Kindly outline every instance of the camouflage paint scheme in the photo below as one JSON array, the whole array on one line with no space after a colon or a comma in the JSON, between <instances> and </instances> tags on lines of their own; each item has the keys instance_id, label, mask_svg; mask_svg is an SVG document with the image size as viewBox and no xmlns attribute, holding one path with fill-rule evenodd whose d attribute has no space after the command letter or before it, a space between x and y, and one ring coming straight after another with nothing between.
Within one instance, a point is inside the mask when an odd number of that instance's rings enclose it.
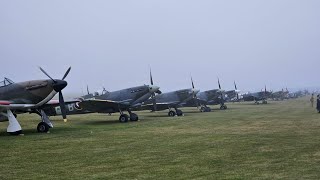
<instances>
[{"instance_id":1,"label":"camouflage paint scheme","mask_svg":"<svg viewBox=\"0 0 320 180\"><path fill-rule=\"evenodd\" d=\"M59 85L53 82L53 80L48 79L46 80L37 80L29 81L18 83L13 83L12 81L4 86L0 87L0 101L5 101L11 104L7 106L0 105L0 111L3 112L8 109L11 109L14 114L29 112L33 112L37 109L41 109L41 106L51 100L60 88L62 89L67 86L67 83L68 82L56 79L55 81L59 83ZM0 115L0 120L8 120L2 115ZM9 82L8 79L5 77L5 81Z\"/></svg>"},{"instance_id":2,"label":"camouflage paint scheme","mask_svg":"<svg viewBox=\"0 0 320 180\"><path fill-rule=\"evenodd\" d=\"M142 106L137 108L137 110L147 110L156 111L154 110L160 111L173 108L176 109L185 105L187 101L191 100L193 97L194 89L189 88L191 89L184 89L171 92L163 93L155 96L156 108L155 110L153 104L154 100L151 98L144 102Z\"/></svg>"},{"instance_id":3,"label":"camouflage paint scheme","mask_svg":"<svg viewBox=\"0 0 320 180\"><path fill-rule=\"evenodd\" d=\"M159 87L155 86L143 85L144 86L139 86L125 89L112 92L105 91L105 90L100 93L96 92L97 93L90 94L83 96L76 100L68 101L65 102L67 110L68 115L76 114L95 113L114 113L118 112L127 111L131 114L131 110L138 106L142 105L143 102L150 98L153 93L159 90ZM57 103L54 104L47 104L44 110L49 116L53 116L61 114L60 108Z\"/></svg>"}]
</instances>

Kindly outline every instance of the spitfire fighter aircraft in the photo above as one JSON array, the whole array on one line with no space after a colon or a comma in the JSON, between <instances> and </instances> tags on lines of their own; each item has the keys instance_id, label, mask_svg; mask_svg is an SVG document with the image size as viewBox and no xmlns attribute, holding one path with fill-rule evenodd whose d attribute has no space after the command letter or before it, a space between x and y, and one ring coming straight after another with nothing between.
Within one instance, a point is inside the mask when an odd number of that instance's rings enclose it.
<instances>
[{"instance_id":1,"label":"spitfire fighter aircraft","mask_svg":"<svg viewBox=\"0 0 320 180\"><path fill-rule=\"evenodd\" d=\"M271 93L269 90L268 92L265 85L265 89L263 92L263 90L259 92L243 94L242 97L243 95L243 100L246 101L254 101L255 104L260 104L259 100L260 101L262 101L262 104L267 104L267 99L270 97Z\"/></svg>"},{"instance_id":2,"label":"spitfire fighter aircraft","mask_svg":"<svg viewBox=\"0 0 320 180\"><path fill-rule=\"evenodd\" d=\"M226 91L222 90L221 85L219 79L218 80L219 89L217 89L209 90L197 93L194 97L194 98L188 101L185 106L188 107L198 107L198 110L199 108L201 112L210 112L213 110L207 105L220 105L220 109L222 110L227 109L227 106L225 104L225 92ZM192 78L191 79L193 89L194 87L194 83Z\"/></svg>"},{"instance_id":3,"label":"spitfire fighter aircraft","mask_svg":"<svg viewBox=\"0 0 320 180\"><path fill-rule=\"evenodd\" d=\"M272 92L271 97L273 100L277 101L281 101L289 98L289 92L287 88L286 87L286 91L285 92L283 88L281 91Z\"/></svg>"},{"instance_id":4,"label":"spitfire fighter aircraft","mask_svg":"<svg viewBox=\"0 0 320 180\"><path fill-rule=\"evenodd\" d=\"M153 85L146 85L134 87L112 92L108 92L105 88L103 91L90 94L88 90L88 94L77 99L76 100L68 101L66 103L67 114L70 115L74 114L97 113L104 113L109 114L119 112L120 114L119 121L122 123L128 122L128 120L133 121L138 121L139 119L138 115L132 112L135 108L141 106L143 102L148 99L156 93L161 94L159 87L152 84ZM50 116L61 115L61 110L59 106L53 106L49 104L44 110ZM129 115L125 114L124 111L128 111Z\"/></svg>"},{"instance_id":5,"label":"spitfire fighter aircraft","mask_svg":"<svg viewBox=\"0 0 320 180\"><path fill-rule=\"evenodd\" d=\"M62 116L66 121L66 115L65 110L64 99L61 91L67 86L67 82L63 80L67 77L67 76L70 71L71 66L66 72L62 79L62 80L51 78L41 67L40 69L43 73L47 75L50 79L42 80L37 80L15 83L7 78L0 82L0 121L9 121L9 124L7 128L7 132L11 134L16 135L21 134L22 130L21 126L16 118L17 114L29 112L30 113L38 113L41 117L41 121L37 127L38 132L48 132L49 128L52 128L53 126L48 117L42 109L43 105L49 101L59 92L59 104L62 110Z\"/></svg>"},{"instance_id":6,"label":"spitfire fighter aircraft","mask_svg":"<svg viewBox=\"0 0 320 180\"><path fill-rule=\"evenodd\" d=\"M234 90L226 91L225 93L226 95L225 100L228 102L239 102L240 98L239 94L240 92L237 88L236 82L234 80L234 85L235 89Z\"/></svg>"},{"instance_id":7,"label":"spitfire fighter aircraft","mask_svg":"<svg viewBox=\"0 0 320 180\"><path fill-rule=\"evenodd\" d=\"M193 88L194 89L185 89L169 92L156 95L154 93L151 97L151 98L144 102L142 106L137 108L139 110L143 110L160 111L168 109L169 110L168 115L168 116L172 117L177 115L178 116L182 116L183 114L182 110L178 109L179 107L183 107L188 101L193 99L193 97L200 91ZM153 81L151 71L150 72L150 79L152 85Z\"/></svg>"}]
</instances>

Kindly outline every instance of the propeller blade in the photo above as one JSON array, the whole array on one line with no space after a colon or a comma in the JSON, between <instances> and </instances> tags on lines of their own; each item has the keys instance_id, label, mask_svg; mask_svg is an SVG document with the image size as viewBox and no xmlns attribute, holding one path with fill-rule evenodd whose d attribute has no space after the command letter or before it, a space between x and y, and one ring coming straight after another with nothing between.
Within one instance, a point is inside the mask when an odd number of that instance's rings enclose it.
<instances>
[{"instance_id":1,"label":"propeller blade","mask_svg":"<svg viewBox=\"0 0 320 180\"><path fill-rule=\"evenodd\" d=\"M59 103L62 115L64 122L67 122L66 109L64 100L61 90L59 93Z\"/></svg>"},{"instance_id":2,"label":"propeller blade","mask_svg":"<svg viewBox=\"0 0 320 180\"><path fill-rule=\"evenodd\" d=\"M192 86L193 90L192 89L193 93L193 96L194 102L196 105L199 110L199 105L196 93L195 94L195 89L194 82L192 76L191 77Z\"/></svg>"},{"instance_id":3,"label":"propeller blade","mask_svg":"<svg viewBox=\"0 0 320 180\"><path fill-rule=\"evenodd\" d=\"M266 85L265 86L265 92L267 92Z\"/></svg>"},{"instance_id":4,"label":"propeller blade","mask_svg":"<svg viewBox=\"0 0 320 180\"><path fill-rule=\"evenodd\" d=\"M62 79L63 80L66 78L69 73L71 69L71 66L70 66L64 75Z\"/></svg>"},{"instance_id":5,"label":"propeller blade","mask_svg":"<svg viewBox=\"0 0 320 180\"><path fill-rule=\"evenodd\" d=\"M194 89L195 88L192 76L191 75L192 88Z\"/></svg>"},{"instance_id":6,"label":"propeller blade","mask_svg":"<svg viewBox=\"0 0 320 180\"><path fill-rule=\"evenodd\" d=\"M54 82L56 82L45 70L40 67L38 68L48 77Z\"/></svg>"},{"instance_id":7,"label":"propeller blade","mask_svg":"<svg viewBox=\"0 0 320 180\"><path fill-rule=\"evenodd\" d=\"M89 95L90 94L88 84L87 87L87 94Z\"/></svg>"},{"instance_id":8,"label":"propeller blade","mask_svg":"<svg viewBox=\"0 0 320 180\"><path fill-rule=\"evenodd\" d=\"M157 107L155 95L152 96L153 104L153 110L156 111L157 111Z\"/></svg>"},{"instance_id":9,"label":"propeller blade","mask_svg":"<svg viewBox=\"0 0 320 180\"><path fill-rule=\"evenodd\" d=\"M150 81L151 85L154 85L152 76L151 67L150 69Z\"/></svg>"},{"instance_id":10,"label":"propeller blade","mask_svg":"<svg viewBox=\"0 0 320 180\"><path fill-rule=\"evenodd\" d=\"M234 82L235 90L237 90L237 86L235 80Z\"/></svg>"},{"instance_id":11,"label":"propeller blade","mask_svg":"<svg viewBox=\"0 0 320 180\"><path fill-rule=\"evenodd\" d=\"M218 77L218 83L220 91L221 89L221 85Z\"/></svg>"}]
</instances>

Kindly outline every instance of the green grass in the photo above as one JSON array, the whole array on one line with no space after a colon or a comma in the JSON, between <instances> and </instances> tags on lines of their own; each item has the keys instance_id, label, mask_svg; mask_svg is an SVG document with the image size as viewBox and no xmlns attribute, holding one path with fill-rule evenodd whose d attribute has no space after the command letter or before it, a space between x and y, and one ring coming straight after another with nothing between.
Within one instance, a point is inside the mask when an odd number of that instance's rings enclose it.
<instances>
[{"instance_id":1,"label":"green grass","mask_svg":"<svg viewBox=\"0 0 320 180\"><path fill-rule=\"evenodd\" d=\"M266 105L254 105L246 103L240 103L228 104L229 109L225 111L217 110L210 113L201 113L193 108L184 108L185 116L171 118L167 117L167 111L154 113L144 112L138 112L142 121L123 124L118 123L118 113L111 116L99 114L68 116L69 122L64 124L60 117L52 117L55 126L49 134L37 134L35 128L39 120L38 116L25 114L18 117L24 130L25 136L10 136L5 132L8 122L0 123L0 179L142 179L320 179L320 114L310 107L308 99L299 99L280 102L272 102Z\"/></svg>"}]
</instances>

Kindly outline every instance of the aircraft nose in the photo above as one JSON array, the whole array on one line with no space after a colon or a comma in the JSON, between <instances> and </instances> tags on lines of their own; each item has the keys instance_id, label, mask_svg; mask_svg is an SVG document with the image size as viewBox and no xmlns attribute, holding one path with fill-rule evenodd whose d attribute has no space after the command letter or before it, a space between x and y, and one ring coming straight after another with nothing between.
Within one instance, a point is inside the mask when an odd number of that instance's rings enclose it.
<instances>
[{"instance_id":1,"label":"aircraft nose","mask_svg":"<svg viewBox=\"0 0 320 180\"><path fill-rule=\"evenodd\" d=\"M67 86L67 82L63 80L55 80L55 82L53 84L53 89L57 92L59 92Z\"/></svg>"},{"instance_id":2,"label":"aircraft nose","mask_svg":"<svg viewBox=\"0 0 320 180\"><path fill-rule=\"evenodd\" d=\"M218 89L218 92L222 93L225 92L224 90L220 89Z\"/></svg>"},{"instance_id":3,"label":"aircraft nose","mask_svg":"<svg viewBox=\"0 0 320 180\"><path fill-rule=\"evenodd\" d=\"M191 89L191 91L189 91L191 95L192 94L196 94L200 92L200 90L195 89Z\"/></svg>"},{"instance_id":4,"label":"aircraft nose","mask_svg":"<svg viewBox=\"0 0 320 180\"><path fill-rule=\"evenodd\" d=\"M193 88L193 92L196 94L200 92L200 90L194 89Z\"/></svg>"},{"instance_id":5,"label":"aircraft nose","mask_svg":"<svg viewBox=\"0 0 320 180\"><path fill-rule=\"evenodd\" d=\"M149 88L149 92L154 93L156 93L160 88L160 87L152 85L150 85Z\"/></svg>"}]
</instances>

